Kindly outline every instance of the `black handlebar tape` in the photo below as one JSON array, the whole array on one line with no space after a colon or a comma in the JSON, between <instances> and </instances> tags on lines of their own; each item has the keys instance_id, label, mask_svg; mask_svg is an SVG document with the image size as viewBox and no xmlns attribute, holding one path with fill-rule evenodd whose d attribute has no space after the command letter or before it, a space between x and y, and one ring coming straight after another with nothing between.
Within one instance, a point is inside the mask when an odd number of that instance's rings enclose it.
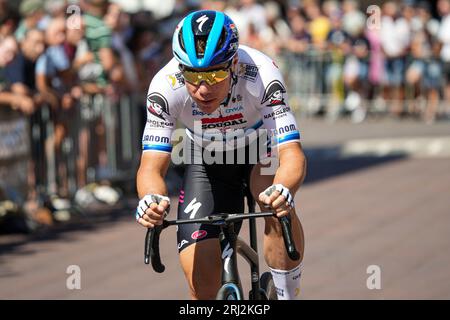
<instances>
[{"instance_id":1,"label":"black handlebar tape","mask_svg":"<svg viewBox=\"0 0 450 320\"><path fill-rule=\"evenodd\" d=\"M146 242L145 247L145 257L144 262L149 265L149 258L150 258L152 266L156 273L160 273L164 272L165 268L161 261L159 249L159 242L160 234L163 228L162 224L150 229L148 229L145 241Z\"/></svg>"},{"instance_id":2,"label":"black handlebar tape","mask_svg":"<svg viewBox=\"0 0 450 320\"><path fill-rule=\"evenodd\" d=\"M291 260L297 260L301 257L300 256L299 252L296 250L295 243L292 238L291 224L291 220L290 217L285 216L279 219L282 227L283 238L288 255Z\"/></svg>"}]
</instances>

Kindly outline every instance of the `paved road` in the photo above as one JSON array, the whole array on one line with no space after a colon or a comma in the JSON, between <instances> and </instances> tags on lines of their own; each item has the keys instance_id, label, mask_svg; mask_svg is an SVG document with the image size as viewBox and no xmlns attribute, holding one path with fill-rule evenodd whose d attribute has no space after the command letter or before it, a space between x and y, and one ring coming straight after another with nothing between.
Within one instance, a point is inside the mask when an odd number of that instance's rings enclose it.
<instances>
[{"instance_id":1,"label":"paved road","mask_svg":"<svg viewBox=\"0 0 450 320\"><path fill-rule=\"evenodd\" d=\"M401 156L384 157L349 157L342 159L310 159L307 181L296 198L306 235L305 270L303 276L303 299L358 299L429 298L450 299L450 196L450 158L412 158ZM153 273L143 262L143 243L144 231L125 213L96 217L95 222L79 224L29 239L22 235L0 235L0 298L81 299L188 299L187 290L177 258L174 230L167 229L161 238L163 257L167 269L162 275ZM68 265L78 265L81 269L81 290L67 290L66 285ZM381 268L381 290L369 290L366 285L367 269L371 264ZM245 288L249 286L248 269L241 260L241 273ZM247 227L241 235L247 236ZM262 224L258 228L261 236Z\"/></svg>"}]
</instances>

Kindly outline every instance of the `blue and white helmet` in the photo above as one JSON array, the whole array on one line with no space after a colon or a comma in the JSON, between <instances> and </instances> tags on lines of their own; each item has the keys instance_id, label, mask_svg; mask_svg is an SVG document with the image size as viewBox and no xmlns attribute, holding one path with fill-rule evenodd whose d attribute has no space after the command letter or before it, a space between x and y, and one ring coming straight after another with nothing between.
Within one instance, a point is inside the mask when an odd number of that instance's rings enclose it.
<instances>
[{"instance_id":1,"label":"blue and white helmet","mask_svg":"<svg viewBox=\"0 0 450 320\"><path fill-rule=\"evenodd\" d=\"M234 57L238 49L239 38L237 29L230 17L221 12L209 10L201 10L188 14L177 26L172 41L173 54L180 64L188 67L197 68L206 68L229 61Z\"/></svg>"}]
</instances>

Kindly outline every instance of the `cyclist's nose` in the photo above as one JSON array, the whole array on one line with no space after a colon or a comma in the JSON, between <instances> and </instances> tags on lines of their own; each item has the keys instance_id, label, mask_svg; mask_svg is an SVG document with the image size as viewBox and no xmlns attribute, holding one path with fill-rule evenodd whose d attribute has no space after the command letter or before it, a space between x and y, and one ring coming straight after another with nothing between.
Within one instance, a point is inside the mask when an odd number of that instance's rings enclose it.
<instances>
[{"instance_id":1,"label":"cyclist's nose","mask_svg":"<svg viewBox=\"0 0 450 320\"><path fill-rule=\"evenodd\" d=\"M203 81L199 84L197 92L203 97L203 96L207 96L210 95L211 91L211 86L205 81Z\"/></svg>"}]
</instances>

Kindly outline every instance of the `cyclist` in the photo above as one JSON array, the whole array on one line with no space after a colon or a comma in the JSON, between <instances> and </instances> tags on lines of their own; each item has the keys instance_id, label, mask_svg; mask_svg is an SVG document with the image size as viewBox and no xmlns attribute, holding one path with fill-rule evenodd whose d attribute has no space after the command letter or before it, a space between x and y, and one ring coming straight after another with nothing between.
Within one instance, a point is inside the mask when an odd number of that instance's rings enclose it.
<instances>
[{"instance_id":1,"label":"cyclist","mask_svg":"<svg viewBox=\"0 0 450 320\"><path fill-rule=\"evenodd\" d=\"M170 162L172 149L171 138L177 119L186 126L186 136L183 153L188 155L183 184L179 199L178 218L199 218L215 213L244 212L244 181L250 186L252 194L262 210L267 212L267 205L279 217L290 215L294 240L301 256L297 261L290 260L286 253L279 221L276 217L265 218L264 255L273 277L279 299L298 299L303 253L303 230L294 208L294 196L305 176L306 160L299 141L300 137L295 119L287 103L286 91L280 71L271 59L257 50L239 44L237 28L230 18L222 12L203 10L188 14L177 26L172 41L174 58L155 75L150 85L147 98L147 121L143 136L143 151L137 177L137 187L140 200L136 213L136 220L144 227L151 228L161 223L170 205L164 178ZM226 251L222 257L218 239L220 227L195 224L178 225L177 233L180 262L190 288L192 299L214 299L221 284L221 259L226 259ZM274 174L268 176L264 171L270 163L266 161L274 148L265 150L263 142L267 131L271 140L277 141L279 166ZM221 144L229 144L240 139L247 139L242 147L233 144L232 155L228 158L230 150L217 148ZM255 144L259 146L255 161L250 161ZM234 160L245 154L245 163L236 164ZM267 129L257 134L257 139L249 139L257 129ZM216 143L212 152L210 145Z\"/></svg>"}]
</instances>

